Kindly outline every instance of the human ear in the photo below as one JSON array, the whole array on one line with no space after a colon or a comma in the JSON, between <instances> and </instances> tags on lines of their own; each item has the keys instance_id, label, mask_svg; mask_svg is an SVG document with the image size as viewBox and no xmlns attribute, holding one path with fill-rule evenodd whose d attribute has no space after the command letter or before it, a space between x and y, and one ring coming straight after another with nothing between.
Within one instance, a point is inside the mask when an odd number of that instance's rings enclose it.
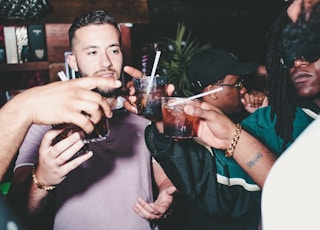
<instances>
[{"instance_id":1,"label":"human ear","mask_svg":"<svg viewBox=\"0 0 320 230\"><path fill-rule=\"evenodd\" d=\"M209 91L213 89L214 87L214 85L207 85L209 86L205 87L205 91ZM210 96L210 97L215 100L219 98L217 97L216 93L212 93L208 95Z\"/></svg>"}]
</instances>

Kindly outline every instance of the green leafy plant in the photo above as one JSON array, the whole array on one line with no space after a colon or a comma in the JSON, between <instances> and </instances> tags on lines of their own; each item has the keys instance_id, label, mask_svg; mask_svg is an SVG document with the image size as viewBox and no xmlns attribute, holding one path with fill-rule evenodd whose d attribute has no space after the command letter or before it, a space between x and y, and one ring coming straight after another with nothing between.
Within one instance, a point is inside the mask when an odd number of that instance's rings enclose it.
<instances>
[{"instance_id":1,"label":"green leafy plant","mask_svg":"<svg viewBox=\"0 0 320 230\"><path fill-rule=\"evenodd\" d=\"M175 85L175 96L189 96L193 94L190 90L190 85L187 76L187 72L190 61L193 55L194 55L201 50L209 47L209 44L202 45L197 38L192 37L192 31L187 29L187 27L182 23L178 23L176 35L176 38L174 39L166 37L159 43L159 49L162 51L158 70L160 74L168 77L170 83Z\"/></svg>"}]
</instances>

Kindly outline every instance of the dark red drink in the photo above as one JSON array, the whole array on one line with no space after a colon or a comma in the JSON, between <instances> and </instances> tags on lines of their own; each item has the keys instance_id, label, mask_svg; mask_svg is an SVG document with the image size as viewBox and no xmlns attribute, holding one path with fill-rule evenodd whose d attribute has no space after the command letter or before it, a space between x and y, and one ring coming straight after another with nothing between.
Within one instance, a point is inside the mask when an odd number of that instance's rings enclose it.
<instances>
[{"instance_id":1,"label":"dark red drink","mask_svg":"<svg viewBox=\"0 0 320 230\"><path fill-rule=\"evenodd\" d=\"M177 100L184 100L184 98L174 98L170 97L168 98L163 98L162 107L162 111L164 130L164 134L169 137L176 139L182 139L191 138L196 136L198 127L200 121L198 117L194 117L189 115L184 112L184 106L187 104L194 103L194 101L190 101L182 103L175 105L170 105L171 102L175 102Z\"/></svg>"},{"instance_id":2,"label":"dark red drink","mask_svg":"<svg viewBox=\"0 0 320 230\"><path fill-rule=\"evenodd\" d=\"M153 78L154 81L150 83L151 77L143 77L139 79L134 79L134 86L136 91L137 101L137 106L138 114L145 117L150 120L154 121L161 120L162 116L161 107L161 97L166 96L165 87L167 83L167 77L157 76Z\"/></svg>"}]
</instances>

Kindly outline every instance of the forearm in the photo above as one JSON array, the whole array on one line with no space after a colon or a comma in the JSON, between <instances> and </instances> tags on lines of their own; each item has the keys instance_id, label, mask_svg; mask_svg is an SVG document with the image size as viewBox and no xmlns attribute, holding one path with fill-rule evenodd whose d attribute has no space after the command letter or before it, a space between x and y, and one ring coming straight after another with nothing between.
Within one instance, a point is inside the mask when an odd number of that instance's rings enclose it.
<instances>
[{"instance_id":1,"label":"forearm","mask_svg":"<svg viewBox=\"0 0 320 230\"><path fill-rule=\"evenodd\" d=\"M2 167L0 167L0 181L1 181L8 168L8 167L16 154L24 138L26 133L32 122L28 115L28 109L26 110L20 107L19 98L13 98L12 101L7 102L0 110L0 134L3 138L0 139L1 152L0 153L0 160Z\"/></svg>"},{"instance_id":2,"label":"forearm","mask_svg":"<svg viewBox=\"0 0 320 230\"><path fill-rule=\"evenodd\" d=\"M54 191L48 191L41 189L39 189L33 182L32 185L30 189L30 194L27 205L28 209L27 211L29 216L35 216L39 213L48 205L49 201L49 195Z\"/></svg>"},{"instance_id":3,"label":"forearm","mask_svg":"<svg viewBox=\"0 0 320 230\"><path fill-rule=\"evenodd\" d=\"M173 184L167 176L164 171L161 167L158 162L155 161L152 163L153 167L154 175L154 179L159 191L159 193L164 190L170 187L175 186Z\"/></svg>"},{"instance_id":4,"label":"forearm","mask_svg":"<svg viewBox=\"0 0 320 230\"><path fill-rule=\"evenodd\" d=\"M251 177L259 186L261 189L263 186L266 178L272 166L276 160L276 156L264 145L254 137L245 131L243 129L237 144L234 152L233 157L237 162Z\"/></svg>"},{"instance_id":5,"label":"forearm","mask_svg":"<svg viewBox=\"0 0 320 230\"><path fill-rule=\"evenodd\" d=\"M8 197L12 203L17 209L21 211L23 215L27 215L28 217L32 217L36 216L36 214L41 212L47 203L47 200L50 194L50 191L46 191L37 187L32 177L32 170L30 166L24 166L17 168L14 174L9 192Z\"/></svg>"}]
</instances>

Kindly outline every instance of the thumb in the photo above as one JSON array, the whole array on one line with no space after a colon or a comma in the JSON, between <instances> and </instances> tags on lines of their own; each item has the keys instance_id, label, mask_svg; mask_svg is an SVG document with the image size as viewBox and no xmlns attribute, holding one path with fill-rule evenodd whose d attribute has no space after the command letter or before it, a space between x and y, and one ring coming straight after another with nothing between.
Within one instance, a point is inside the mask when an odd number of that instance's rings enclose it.
<instances>
[{"instance_id":1,"label":"thumb","mask_svg":"<svg viewBox=\"0 0 320 230\"><path fill-rule=\"evenodd\" d=\"M133 67L129 66L124 66L123 70L129 75L135 78L140 78L142 76L142 72L139 70Z\"/></svg>"},{"instance_id":2,"label":"thumb","mask_svg":"<svg viewBox=\"0 0 320 230\"><path fill-rule=\"evenodd\" d=\"M264 107L269 105L268 97L266 96L264 99L261 107Z\"/></svg>"},{"instance_id":3,"label":"thumb","mask_svg":"<svg viewBox=\"0 0 320 230\"><path fill-rule=\"evenodd\" d=\"M170 195L174 194L177 190L175 186L171 186L167 188L166 191L167 194Z\"/></svg>"},{"instance_id":4,"label":"thumb","mask_svg":"<svg viewBox=\"0 0 320 230\"><path fill-rule=\"evenodd\" d=\"M219 110L215 107L209 104L209 103L204 102L202 103L201 103L200 107L191 105L186 105L184 109L184 111L188 114L192 116L200 117L201 118L205 118L206 116L206 112L212 110L214 111L218 111Z\"/></svg>"}]
</instances>

